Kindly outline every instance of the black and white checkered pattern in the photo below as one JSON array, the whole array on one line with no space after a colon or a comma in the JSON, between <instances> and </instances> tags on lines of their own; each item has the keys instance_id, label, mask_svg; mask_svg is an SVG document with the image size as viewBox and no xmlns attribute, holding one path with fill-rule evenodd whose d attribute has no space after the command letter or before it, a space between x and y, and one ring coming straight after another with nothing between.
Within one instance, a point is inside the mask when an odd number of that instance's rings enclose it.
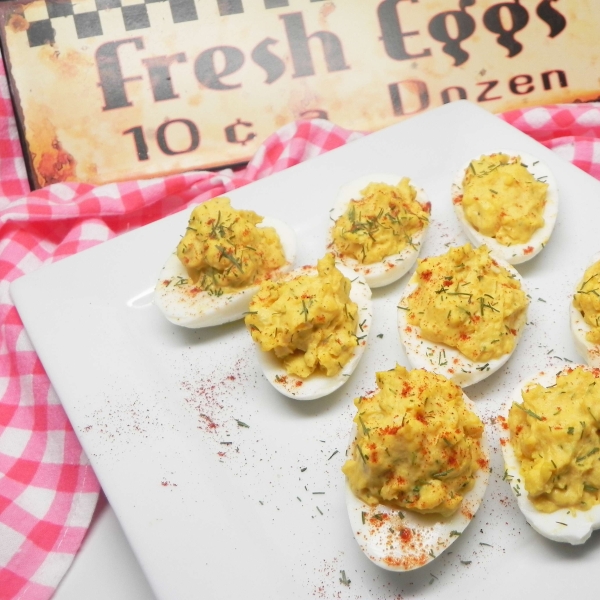
<instances>
[{"instance_id":1,"label":"black and white checkered pattern","mask_svg":"<svg viewBox=\"0 0 600 600\"><path fill-rule=\"evenodd\" d=\"M48 18L31 21L27 30L29 46L33 47L55 42L55 31L52 24L53 19L68 17L74 20L77 37L81 39L103 35L103 30L99 12L110 9L119 9L122 15L125 30L129 31L150 28L151 26L147 5L159 2L168 2L174 23L188 22L198 20L196 5L194 0L143 0L138 4L123 5L121 0L94 0L96 9L88 12L75 12L74 2L78 0L70 0L58 2L50 0L45 0Z\"/></svg>"},{"instance_id":2,"label":"black and white checkered pattern","mask_svg":"<svg viewBox=\"0 0 600 600\"><path fill-rule=\"evenodd\" d=\"M44 0L48 17L29 21L27 33L30 48L54 42L56 33L52 23L54 19L65 18L73 18L77 37L81 39L104 35L99 11L118 9L121 13L125 30L130 31L150 28L152 24L148 10L147 5L157 3L168 3L174 24L185 22L195 21L199 19L196 0L139 0L138 4L120 0L88 0L87 5L95 5L95 9L91 10L80 9L83 3L77 0ZM221 16L239 14L244 12L243 2L255 2L259 0L214 0ZM263 0L264 9L271 9L289 6L289 0ZM310 0L310 2L320 2L324 0Z\"/></svg>"}]
</instances>

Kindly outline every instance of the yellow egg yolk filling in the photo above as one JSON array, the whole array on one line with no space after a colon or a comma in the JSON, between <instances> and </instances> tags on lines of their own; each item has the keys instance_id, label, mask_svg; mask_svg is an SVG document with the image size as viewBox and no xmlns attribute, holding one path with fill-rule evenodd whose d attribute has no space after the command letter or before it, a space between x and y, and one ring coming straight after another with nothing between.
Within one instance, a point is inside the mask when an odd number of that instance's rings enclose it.
<instances>
[{"instance_id":1,"label":"yellow egg yolk filling","mask_svg":"<svg viewBox=\"0 0 600 600\"><path fill-rule=\"evenodd\" d=\"M524 486L534 507L541 512L550 513L562 508L587 510L600 502L600 370L595 369L591 371L578 367L564 371L556 377L556 385L546 388L538 384L526 387L522 392L522 403L513 403L509 413L508 423L512 447L519 462Z\"/></svg>"},{"instance_id":2,"label":"yellow egg yolk filling","mask_svg":"<svg viewBox=\"0 0 600 600\"><path fill-rule=\"evenodd\" d=\"M384 504L396 508L449 516L459 508L465 493L472 489L476 470L489 466L481 448L483 425L479 418L465 406L462 389L441 375L418 369L409 372L403 367L397 366L392 370L375 374L378 390L374 395L356 398L355 402L358 412L355 418L357 433L352 455L342 469L354 494L368 505Z\"/></svg>"},{"instance_id":3,"label":"yellow egg yolk filling","mask_svg":"<svg viewBox=\"0 0 600 600\"><path fill-rule=\"evenodd\" d=\"M402 178L397 186L380 183L370 183L361 193L361 199L350 201L345 213L336 220L332 233L333 245L339 255L350 257L364 264L372 264L399 253L409 246L415 247L413 237L425 228L429 221L429 212L416 200L417 192L408 178Z\"/></svg>"},{"instance_id":4,"label":"yellow egg yolk filling","mask_svg":"<svg viewBox=\"0 0 600 600\"><path fill-rule=\"evenodd\" d=\"M576 309L580 311L586 323L591 327L590 331L586 333L586 339L593 344L600 344L600 260L591 266L586 270L582 281L577 291L574 296L573 302Z\"/></svg>"},{"instance_id":5,"label":"yellow egg yolk filling","mask_svg":"<svg viewBox=\"0 0 600 600\"><path fill-rule=\"evenodd\" d=\"M252 211L232 209L228 198L220 197L201 204L192 211L186 231L177 248L177 256L185 267L190 278L200 289L216 295L241 289L258 283L269 276L273 271L286 263L279 236L273 228L260 228L256 226L264 219Z\"/></svg>"},{"instance_id":6,"label":"yellow egg yolk filling","mask_svg":"<svg viewBox=\"0 0 600 600\"><path fill-rule=\"evenodd\" d=\"M250 303L249 311L245 318L245 322L253 338L263 351L271 351L281 360L288 373L304 378L319 370L330 376L336 375L353 356L361 335L358 320L358 307L350 298L351 283L335 266L333 255L329 254L317 263L317 275L302 275L290 280L276 282L264 281Z\"/></svg>"},{"instance_id":7,"label":"yellow egg yolk filling","mask_svg":"<svg viewBox=\"0 0 600 600\"><path fill-rule=\"evenodd\" d=\"M514 349L518 331L524 322L528 300L519 283L508 271L493 260L485 246L475 249L469 244L453 248L443 255L420 260L413 279L418 286L408 297L408 324L419 327L422 338L437 343L442 343L455 348L472 361L482 362L501 357Z\"/></svg>"},{"instance_id":8,"label":"yellow egg yolk filling","mask_svg":"<svg viewBox=\"0 0 600 600\"><path fill-rule=\"evenodd\" d=\"M471 162L465 173L462 183L463 187L462 206L467 221L481 234L493 238L502 245L509 246L528 242L535 231L544 225L543 213L545 208L548 184L535 179L522 163L520 157L510 157L504 154L492 154Z\"/></svg>"}]
</instances>

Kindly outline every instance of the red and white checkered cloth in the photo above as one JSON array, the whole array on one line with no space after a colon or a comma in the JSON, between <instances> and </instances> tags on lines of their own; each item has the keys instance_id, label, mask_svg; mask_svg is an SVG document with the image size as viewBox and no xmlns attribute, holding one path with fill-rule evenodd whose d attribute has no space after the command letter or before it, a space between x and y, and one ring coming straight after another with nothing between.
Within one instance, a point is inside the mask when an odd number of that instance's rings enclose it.
<instances>
[{"instance_id":1,"label":"red and white checkered cloth","mask_svg":"<svg viewBox=\"0 0 600 600\"><path fill-rule=\"evenodd\" d=\"M78 550L93 513L100 487L28 338L8 292L9 284L21 275L194 204L239 187L340 146L365 134L343 130L325 121L305 121L287 125L266 140L244 171L197 172L144 181L134 181L97 187L85 184L56 184L32 193L29 189L3 67L0 63L0 599L41 600L50 598ZM505 120L530 135L600 180L600 104L578 104L525 109L500 115Z\"/></svg>"}]
</instances>

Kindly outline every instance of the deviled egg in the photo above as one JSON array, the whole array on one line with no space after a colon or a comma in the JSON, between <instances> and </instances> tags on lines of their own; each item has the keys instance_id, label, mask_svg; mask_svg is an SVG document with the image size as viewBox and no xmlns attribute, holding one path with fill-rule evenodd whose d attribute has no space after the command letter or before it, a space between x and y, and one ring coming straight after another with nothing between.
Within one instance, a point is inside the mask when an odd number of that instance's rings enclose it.
<instances>
[{"instance_id":1,"label":"deviled egg","mask_svg":"<svg viewBox=\"0 0 600 600\"><path fill-rule=\"evenodd\" d=\"M475 384L498 370L512 355L526 322L528 299L523 289L523 280L515 269L500 259L492 257L486 247L473 248L469 243L461 247L453 247L444 255L421 259L398 305L398 326L400 338L412 367L427 369L443 375L463 387Z\"/></svg>"},{"instance_id":2,"label":"deviled egg","mask_svg":"<svg viewBox=\"0 0 600 600\"><path fill-rule=\"evenodd\" d=\"M445 377L423 370L408 371L403 367L398 366L389 371L376 373L378 390L355 400L358 413L354 420L348 459L342 468L346 478L346 500L351 526L356 540L367 557L379 566L392 571L406 571L422 567L435 558L463 533L481 504L489 479L489 454L484 426L464 392Z\"/></svg>"},{"instance_id":3,"label":"deviled egg","mask_svg":"<svg viewBox=\"0 0 600 600\"><path fill-rule=\"evenodd\" d=\"M552 173L544 163L525 153L497 152L472 160L458 172L452 185L452 201L457 216L466 235L475 246L487 245L493 255L511 264L518 264L529 260L538 254L548 242L556 222L558 210L558 189Z\"/></svg>"},{"instance_id":4,"label":"deviled egg","mask_svg":"<svg viewBox=\"0 0 600 600\"><path fill-rule=\"evenodd\" d=\"M365 350L372 320L371 290L362 277L343 265L335 263L333 255L327 254L315 267L307 266L294 271L277 281L265 281L252 299L244 322L257 345L259 362L268 381L282 394L298 400L311 400L328 395L342 386L353 372Z\"/></svg>"},{"instance_id":5,"label":"deviled egg","mask_svg":"<svg viewBox=\"0 0 600 600\"><path fill-rule=\"evenodd\" d=\"M570 317L571 329L577 350L585 359L588 365L595 367L600 367L600 252L592 257L591 264L586 270L583 277L576 287L570 307Z\"/></svg>"},{"instance_id":6,"label":"deviled egg","mask_svg":"<svg viewBox=\"0 0 600 600\"><path fill-rule=\"evenodd\" d=\"M154 302L169 321L177 325L192 328L208 327L241 319L247 310L251 298L262 281L279 277L291 269L296 253L296 238L293 230L281 221L267 217L261 217L253 212L231 208L229 198L219 197L201 204L193 209L185 234L179 243L176 253L170 256L161 271L154 293Z\"/></svg>"},{"instance_id":7,"label":"deviled egg","mask_svg":"<svg viewBox=\"0 0 600 600\"><path fill-rule=\"evenodd\" d=\"M516 496L518 505L527 521L535 531L552 540L574 544L582 544L589 538L593 530L600 528L600 370L585 366L567 367L559 374L540 372L514 390L512 401L505 404L499 420L501 445L506 468L504 476Z\"/></svg>"},{"instance_id":8,"label":"deviled egg","mask_svg":"<svg viewBox=\"0 0 600 600\"><path fill-rule=\"evenodd\" d=\"M337 259L363 276L371 288L388 285L403 276L414 264L418 255L428 227L431 207L424 190L413 185L409 178L388 174L374 174L359 178L341 187L330 215L333 222L328 234L328 251L333 252Z\"/></svg>"}]
</instances>

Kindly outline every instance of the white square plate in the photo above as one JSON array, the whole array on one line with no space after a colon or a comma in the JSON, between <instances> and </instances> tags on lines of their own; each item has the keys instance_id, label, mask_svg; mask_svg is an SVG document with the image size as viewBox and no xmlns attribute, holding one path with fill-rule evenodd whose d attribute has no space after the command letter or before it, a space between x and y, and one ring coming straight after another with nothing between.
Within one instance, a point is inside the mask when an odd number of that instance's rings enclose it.
<instances>
[{"instance_id":1,"label":"white square plate","mask_svg":"<svg viewBox=\"0 0 600 600\"><path fill-rule=\"evenodd\" d=\"M568 307L572 291L592 255L599 250L600 183L494 116L467 102L457 102L418 116L229 194L233 205L285 220L297 231L300 251L297 264L314 263L324 252L328 214L339 185L372 172L393 172L408 176L425 189L432 203L432 225L421 256L444 253L448 246L466 243L452 209L449 186L457 169L473 156L501 149L527 152L546 162L557 178L560 196L559 218L551 241L538 257L519 267L531 296L529 324L516 352L503 369L467 391L490 430L493 472L484 503L468 529L444 554L421 570L396 575L373 566L356 545L347 519L341 470L354 411L352 399L374 387L374 372L408 364L396 334L396 305L408 278L374 293L375 314L368 350L348 383L329 398L302 403L279 396L260 374L250 337L241 322L204 330L185 330L169 324L151 303L151 292L161 267L185 228L189 213L179 213L26 276L11 285L11 293L35 347L156 594L160 599L403 598L506 598L507 593L521 597L565 598L576 588L586 598L597 588L595 571L600 557L600 535L596 534L581 548L553 543L533 532L521 515L506 481L493 420L501 403L520 380L541 368L562 368L565 359L579 362L569 331ZM340 582L342 570L351 585Z\"/></svg>"}]
</instances>

